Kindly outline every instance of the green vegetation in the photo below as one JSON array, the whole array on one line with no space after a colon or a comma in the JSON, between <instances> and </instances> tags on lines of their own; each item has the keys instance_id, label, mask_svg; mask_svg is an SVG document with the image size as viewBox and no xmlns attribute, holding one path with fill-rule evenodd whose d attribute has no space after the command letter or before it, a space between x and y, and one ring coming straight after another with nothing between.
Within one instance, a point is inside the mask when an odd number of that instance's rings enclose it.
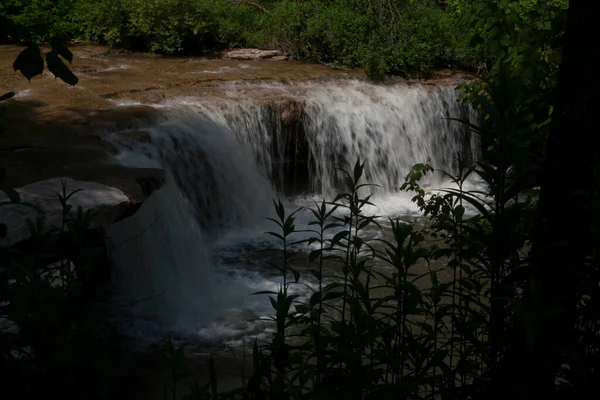
<instances>
[{"instance_id":1,"label":"green vegetation","mask_svg":"<svg viewBox=\"0 0 600 400\"><path fill-rule=\"evenodd\" d=\"M108 263L103 236L96 230L91 229L93 214L80 208L74 211L68 200L79 191L68 192L64 184L62 193L57 193L57 200L62 206L62 224L48 228L45 214L39 210L36 219L27 221L31 237L13 245L0 247L0 369L5 383L10 382L11 390L21 398L108 398L114 395L123 371L118 367L119 353L118 333L105 321L109 309L104 286L108 278ZM21 201L19 193L1 184L5 171L0 169L0 191L7 195L10 201L0 204L0 208L11 207L36 207ZM0 239L8 234L6 225L0 223Z\"/></svg>"},{"instance_id":2,"label":"green vegetation","mask_svg":"<svg viewBox=\"0 0 600 400\"><path fill-rule=\"evenodd\" d=\"M241 46L276 48L297 59L310 59L334 66L365 69L372 75L391 74L411 75L431 72L432 68L447 67L486 72L500 56L500 47L504 46L515 63L528 63L533 67L537 66L537 57L555 59L560 52L555 39L564 19L567 0L544 2L536 0L508 1L466 1L456 0L444 2L413 0L307 0L303 1L283 0L244 1L224 0L37 0L33 1L9 0L0 5L0 40L48 40L55 37L64 39L75 38L138 50L169 53L202 52Z\"/></svg>"},{"instance_id":3,"label":"green vegetation","mask_svg":"<svg viewBox=\"0 0 600 400\"><path fill-rule=\"evenodd\" d=\"M131 48L171 53L250 45L280 48L294 56L342 66L363 67L373 74L425 72L434 67L446 65L479 69L485 79L463 86L464 99L480 109L483 119L477 127L461 120L484 144L485 158L474 164L457 156L460 171L452 178L458 188L429 193L418 182L433 169L426 164L415 165L402 188L415 194L414 200L431 223L423 231L398 220L385 221L392 236L386 241L364 239L360 231L379 228L380 220L363 212L370 201L360 161L347 175L345 192L314 207L309 252L296 252L294 214L287 216L281 202L275 203L277 231L268 232L282 243L281 281L278 291L258 293L270 297L275 332L269 344L252 348L253 369L240 390L220 394L212 357L206 385L194 384L187 399L535 399L573 399L598 390L600 359L600 263L598 258L600 197L599 143L596 131L600 88L597 76L600 50L593 42L599 2L572 0L565 39L566 2L533 0L447 0L446 6L420 1L263 1L260 6L222 1L185 0L11 1L0 5L3 39L22 40L81 37ZM103 293L96 283L106 261L101 237L90 235L91 215L70 210L66 188L58 197L64 208L62 227L42 234L43 218L30 224L29 248L0 247L0 316L15 322L17 332L0 332L0 369L11 373L3 376L22 390L21 397L115 398L115 375L128 377L125 371L115 370L118 358L110 329L103 328ZM178 383L185 374L184 351L167 339L164 350L170 365L171 390L164 397L178 398ZM37 75L45 65L38 48L32 46L15 66L27 77ZM54 41L47 68L70 83L62 58L69 61L69 51ZM464 181L475 174L489 184L487 193L464 190ZM314 283L310 298L302 302L293 292L294 286L309 283ZM0 185L12 205L21 202L16 191ZM374 262L385 264L389 273L374 272ZM6 236L6 226L0 224L0 236Z\"/></svg>"}]
</instances>

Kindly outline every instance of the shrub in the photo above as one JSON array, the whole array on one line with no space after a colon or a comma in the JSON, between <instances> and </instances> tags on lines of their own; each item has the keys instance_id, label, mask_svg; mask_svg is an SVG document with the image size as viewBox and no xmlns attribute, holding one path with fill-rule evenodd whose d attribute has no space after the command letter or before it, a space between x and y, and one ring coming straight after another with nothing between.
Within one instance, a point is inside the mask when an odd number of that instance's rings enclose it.
<instances>
[{"instance_id":1,"label":"shrub","mask_svg":"<svg viewBox=\"0 0 600 400\"><path fill-rule=\"evenodd\" d=\"M74 26L70 16L74 3L78 0L5 0L0 5L0 19L3 23L0 27L0 40L31 40L35 41L46 40L55 37L63 38L70 37L75 27ZM6 20L6 25L2 20Z\"/></svg>"},{"instance_id":2,"label":"shrub","mask_svg":"<svg viewBox=\"0 0 600 400\"><path fill-rule=\"evenodd\" d=\"M111 45L165 53L198 52L209 49L246 45L252 38L259 19L259 12L247 6L237 6L227 0L210 1L206 0L133 0L129 1L117 0L103 0L99 1L79 0L75 9L75 18L80 29L80 34L88 40L105 42Z\"/></svg>"}]
</instances>

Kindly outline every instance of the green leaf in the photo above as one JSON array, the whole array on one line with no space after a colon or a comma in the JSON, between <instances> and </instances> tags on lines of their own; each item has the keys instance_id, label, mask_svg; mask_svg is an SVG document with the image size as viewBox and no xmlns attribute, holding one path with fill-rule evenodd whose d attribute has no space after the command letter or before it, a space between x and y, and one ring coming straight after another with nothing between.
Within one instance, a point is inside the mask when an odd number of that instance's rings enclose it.
<instances>
[{"instance_id":1,"label":"green leaf","mask_svg":"<svg viewBox=\"0 0 600 400\"><path fill-rule=\"evenodd\" d=\"M210 354L209 361L209 365L210 383L211 389L214 395L216 396L218 391L217 380L216 371L213 358Z\"/></svg>"},{"instance_id":2,"label":"green leaf","mask_svg":"<svg viewBox=\"0 0 600 400\"><path fill-rule=\"evenodd\" d=\"M15 96L15 92L8 92L1 96L0 97L0 101L8 100L9 99Z\"/></svg>"},{"instance_id":3,"label":"green leaf","mask_svg":"<svg viewBox=\"0 0 600 400\"><path fill-rule=\"evenodd\" d=\"M320 292L315 292L311 297L309 303L311 307L313 307L319 303L322 297L322 293Z\"/></svg>"},{"instance_id":4,"label":"green leaf","mask_svg":"<svg viewBox=\"0 0 600 400\"><path fill-rule=\"evenodd\" d=\"M43 73L44 67L44 62L39 48L35 45L31 45L21 52L17 57L13 64L14 70L21 72L29 81L34 77Z\"/></svg>"},{"instance_id":5,"label":"green leaf","mask_svg":"<svg viewBox=\"0 0 600 400\"><path fill-rule=\"evenodd\" d=\"M322 301L325 302L329 300L340 298L342 295L342 293L334 292L328 292L323 296Z\"/></svg>"},{"instance_id":6,"label":"green leaf","mask_svg":"<svg viewBox=\"0 0 600 400\"><path fill-rule=\"evenodd\" d=\"M46 54L46 60L48 68L56 77L61 79L66 83L73 86L78 83L78 79L71 71L63 62L59 57L59 54L54 50L53 50Z\"/></svg>"},{"instance_id":7,"label":"green leaf","mask_svg":"<svg viewBox=\"0 0 600 400\"><path fill-rule=\"evenodd\" d=\"M342 232L338 232L332 239L330 243L331 247L332 248L336 246L342 239L343 238L349 235L349 231L340 231Z\"/></svg>"},{"instance_id":8,"label":"green leaf","mask_svg":"<svg viewBox=\"0 0 600 400\"><path fill-rule=\"evenodd\" d=\"M289 270L293 273L294 277L295 283L298 283L300 278L300 273L296 269L292 267L288 267Z\"/></svg>"},{"instance_id":9,"label":"green leaf","mask_svg":"<svg viewBox=\"0 0 600 400\"><path fill-rule=\"evenodd\" d=\"M321 250L319 249L317 250L311 251L309 255L309 262L311 262L311 263L317 259L318 259L321 253Z\"/></svg>"},{"instance_id":10,"label":"green leaf","mask_svg":"<svg viewBox=\"0 0 600 400\"><path fill-rule=\"evenodd\" d=\"M13 189L7 186L4 186L0 185L0 191L4 192L7 195L11 202L16 203L20 203L20 197L18 193Z\"/></svg>"},{"instance_id":11,"label":"green leaf","mask_svg":"<svg viewBox=\"0 0 600 400\"><path fill-rule=\"evenodd\" d=\"M53 39L51 42L51 48L70 63L72 63L73 59L73 55L71 52L65 45L62 41L57 39Z\"/></svg>"},{"instance_id":12,"label":"green leaf","mask_svg":"<svg viewBox=\"0 0 600 400\"><path fill-rule=\"evenodd\" d=\"M265 233L276 238L282 241L284 240L284 237L281 235L277 233L273 232L267 232Z\"/></svg>"},{"instance_id":13,"label":"green leaf","mask_svg":"<svg viewBox=\"0 0 600 400\"><path fill-rule=\"evenodd\" d=\"M464 214L465 210L464 206L460 205L457 205L454 210L454 212L456 216L457 219L462 219L462 218Z\"/></svg>"},{"instance_id":14,"label":"green leaf","mask_svg":"<svg viewBox=\"0 0 600 400\"><path fill-rule=\"evenodd\" d=\"M313 276L315 276L316 279L320 281L321 279L322 281L322 277L320 273L320 272L314 269L311 269L310 271Z\"/></svg>"}]
</instances>

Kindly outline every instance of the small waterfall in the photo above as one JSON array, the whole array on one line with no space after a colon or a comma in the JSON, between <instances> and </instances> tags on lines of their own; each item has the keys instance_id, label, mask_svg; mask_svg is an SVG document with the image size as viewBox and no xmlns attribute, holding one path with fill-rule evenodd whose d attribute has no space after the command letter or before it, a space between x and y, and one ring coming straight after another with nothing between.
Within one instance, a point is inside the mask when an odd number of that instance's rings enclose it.
<instances>
[{"instance_id":1,"label":"small waterfall","mask_svg":"<svg viewBox=\"0 0 600 400\"><path fill-rule=\"evenodd\" d=\"M458 102L456 91L448 87L430 91L421 87L368 85L356 83L345 87L331 87L326 90L316 90L306 99L305 116L305 130L313 168L311 172L311 187L313 192L332 196L339 188L342 176L338 168L351 172L355 161L359 158L365 162L365 181L379 186L379 192L390 193L398 191L411 167L418 163L428 163L437 169L449 172L456 171L455 156L472 156L477 153L477 142L470 139L462 124L446 119L452 117L472 121L476 115ZM431 183L440 185L439 176L438 180Z\"/></svg>"},{"instance_id":2,"label":"small waterfall","mask_svg":"<svg viewBox=\"0 0 600 400\"><path fill-rule=\"evenodd\" d=\"M234 282L219 284L220 275L215 272L212 252L215 244L222 235L232 231L243 236L245 228L255 235L255 229L263 224L263 217L269 213L272 200L276 195L269 182L256 166L252 152L237 141L235 135L229 130L184 107L168 111L162 122L143 130L144 136L137 130L127 130L112 134L111 143L124 150L117 157L121 163L134 167L164 167L167 172L165 185L150 196L135 215L111 226L107 233L116 270L115 284L117 292L136 302L132 310L134 315L154 320L180 331L190 332L213 320L232 299L239 299L247 293ZM145 137L147 141L140 141L140 136Z\"/></svg>"},{"instance_id":3,"label":"small waterfall","mask_svg":"<svg viewBox=\"0 0 600 400\"><path fill-rule=\"evenodd\" d=\"M301 85L281 94L284 100L236 100L244 97L231 90L228 99L217 101L205 101L200 98L186 98L171 102L170 106L187 105L236 133L239 142L253 151L257 164L278 190L291 194L305 193L320 196L330 196L339 191L343 176L339 169L351 170L358 157L366 163L366 180L379 186L378 192L386 194L397 192L409 170L415 163L428 163L437 169L451 173L456 171L456 156L476 159L479 151L477 138L460 123L448 119L456 117L476 124L477 114L472 108L459 103L457 91L450 87L428 89L421 86L393 85L376 85L360 81L351 81L344 84L321 84ZM442 183L441 174L429 182L434 186ZM298 182L299 178L308 182Z\"/></svg>"},{"instance_id":4,"label":"small waterfall","mask_svg":"<svg viewBox=\"0 0 600 400\"><path fill-rule=\"evenodd\" d=\"M214 315L209 311L215 308L214 298L212 290L215 274L211 267L210 248L207 244L206 234L190 215L194 215L194 209L176 185L172 176L168 174L165 186L153 193L134 216L112 225L107 232L111 249L111 257L116 267L115 286L116 291L124 295L126 301L134 301L133 312L136 316L158 321L171 327L189 327L203 321L209 321Z\"/></svg>"},{"instance_id":5,"label":"small waterfall","mask_svg":"<svg viewBox=\"0 0 600 400\"><path fill-rule=\"evenodd\" d=\"M124 131L113 135L112 142L122 146L126 143L130 150L122 153L119 157L121 162L133 166L141 166L138 155L142 154L170 172L175 182L194 210L193 214L202 228L209 231L226 230L232 227L251 226L258 223L265 212L265 208L276 195L268 180L256 166L252 151L237 140L235 135L225 127L208 119L194 110L183 106L167 111L166 121L144 130L150 137L150 143L132 142Z\"/></svg>"}]
</instances>

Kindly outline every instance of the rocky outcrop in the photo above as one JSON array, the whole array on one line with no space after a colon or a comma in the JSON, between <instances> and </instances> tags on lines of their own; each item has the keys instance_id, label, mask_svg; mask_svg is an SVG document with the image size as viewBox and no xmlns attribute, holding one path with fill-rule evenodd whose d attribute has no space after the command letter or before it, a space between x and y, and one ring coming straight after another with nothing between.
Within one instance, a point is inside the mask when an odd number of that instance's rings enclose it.
<instances>
[{"instance_id":1,"label":"rocky outcrop","mask_svg":"<svg viewBox=\"0 0 600 400\"><path fill-rule=\"evenodd\" d=\"M249 60L268 59L285 60L286 58L281 51L277 50L268 50L254 49L250 48L248 49L237 49L229 51L223 54L223 58L226 58L240 60Z\"/></svg>"},{"instance_id":2,"label":"rocky outcrop","mask_svg":"<svg viewBox=\"0 0 600 400\"><path fill-rule=\"evenodd\" d=\"M271 120L269 125L272 129L273 146L272 157L274 175L270 177L278 190L290 195L295 195L308 192L310 163L309 150L304 127L305 115L305 105L302 100L281 98L263 102L264 106L268 111Z\"/></svg>"},{"instance_id":3,"label":"rocky outcrop","mask_svg":"<svg viewBox=\"0 0 600 400\"><path fill-rule=\"evenodd\" d=\"M139 185L137 198L132 199L121 190L114 187L95 182L77 181L70 178L55 178L26 185L16 189L20 196L22 204L8 204L1 207L0 222L7 226L8 233L6 237L0 241L0 246L13 245L31 236L26 220L36 221L38 217L45 215L44 232L61 227L63 219L63 207L59 200L59 194L63 195L63 187L67 194L75 192L68 200L67 204L72 205L72 212L81 207L83 211L92 210L94 215L91 228L105 227L136 212L147 196L162 185L164 181L158 174L138 178L135 183ZM7 202L7 197L3 192L0 196L0 203Z\"/></svg>"}]
</instances>

